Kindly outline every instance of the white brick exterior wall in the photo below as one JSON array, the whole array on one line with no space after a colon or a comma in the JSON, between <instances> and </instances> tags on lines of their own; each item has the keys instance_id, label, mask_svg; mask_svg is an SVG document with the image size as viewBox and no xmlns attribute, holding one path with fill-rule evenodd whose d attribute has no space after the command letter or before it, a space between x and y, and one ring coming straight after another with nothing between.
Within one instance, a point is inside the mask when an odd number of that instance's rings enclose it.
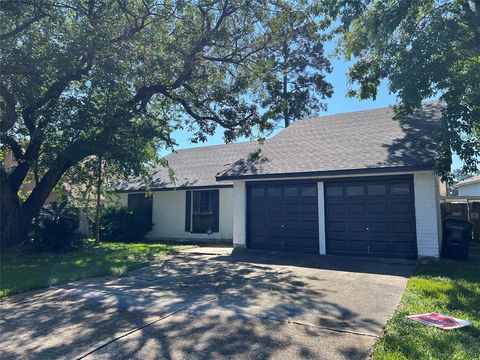
<instances>
[{"instance_id":1,"label":"white brick exterior wall","mask_svg":"<svg viewBox=\"0 0 480 360\"><path fill-rule=\"evenodd\" d=\"M414 174L415 209L416 219L417 240L418 252L418 257L439 257L440 253L440 221L438 189L438 181L433 172L419 172Z\"/></svg>"},{"instance_id":2,"label":"white brick exterior wall","mask_svg":"<svg viewBox=\"0 0 480 360\"><path fill-rule=\"evenodd\" d=\"M234 247L246 247L246 188L245 181L234 181L233 192L233 243Z\"/></svg>"},{"instance_id":3,"label":"white brick exterior wall","mask_svg":"<svg viewBox=\"0 0 480 360\"><path fill-rule=\"evenodd\" d=\"M158 191L153 192L153 203L152 216L153 228L151 232L147 234L147 238L155 240L189 240L193 239L206 240L217 240L227 242L232 240L233 234L233 216L232 211L233 207L232 202L233 188L219 188L219 232L212 233L211 235L185 232L185 214L186 190ZM127 206L128 202L128 194L121 193L119 203L123 206Z\"/></svg>"}]
</instances>

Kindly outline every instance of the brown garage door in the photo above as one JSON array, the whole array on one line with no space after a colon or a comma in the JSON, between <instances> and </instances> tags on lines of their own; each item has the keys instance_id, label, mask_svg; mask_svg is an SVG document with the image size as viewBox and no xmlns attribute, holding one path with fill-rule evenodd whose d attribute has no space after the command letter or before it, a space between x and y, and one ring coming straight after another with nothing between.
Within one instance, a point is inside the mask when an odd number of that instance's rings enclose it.
<instances>
[{"instance_id":1,"label":"brown garage door","mask_svg":"<svg viewBox=\"0 0 480 360\"><path fill-rule=\"evenodd\" d=\"M317 184L313 182L305 183L290 182L288 183L256 183L248 185L248 212L247 216L248 240L248 247L259 249L277 250L314 253L319 253L318 232L318 207Z\"/></svg>"},{"instance_id":2,"label":"brown garage door","mask_svg":"<svg viewBox=\"0 0 480 360\"><path fill-rule=\"evenodd\" d=\"M415 258L417 254L414 206L413 182L412 178L396 178L387 180L365 181L333 181L325 184L325 195L327 250L328 254L355 255L361 256L384 257Z\"/></svg>"}]
</instances>

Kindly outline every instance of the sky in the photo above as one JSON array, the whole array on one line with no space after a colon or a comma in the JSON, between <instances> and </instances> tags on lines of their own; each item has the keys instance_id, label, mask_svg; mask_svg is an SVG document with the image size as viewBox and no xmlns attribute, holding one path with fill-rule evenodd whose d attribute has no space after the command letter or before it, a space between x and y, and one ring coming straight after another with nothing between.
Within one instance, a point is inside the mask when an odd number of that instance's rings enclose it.
<instances>
[{"instance_id":1,"label":"sky","mask_svg":"<svg viewBox=\"0 0 480 360\"><path fill-rule=\"evenodd\" d=\"M385 107L393 105L397 102L394 94L389 93L388 87L386 82L382 83L378 90L377 96L376 100L362 100L351 98L346 95L348 87L347 74L348 68L352 64L341 58L331 57L331 61L333 69L332 73L327 76L327 80L333 85L334 93L332 97L326 100L328 107L327 111L321 112L319 116L377 108ZM214 136L210 136L206 142L194 144L189 141L191 134L186 130L179 130L173 133L173 137L179 145L175 147L176 150L194 147L222 144L224 142L222 136L222 130L220 127ZM461 167L461 160L456 156L454 156L452 170ZM329 53L333 48L334 44L327 44L326 49Z\"/></svg>"}]
</instances>

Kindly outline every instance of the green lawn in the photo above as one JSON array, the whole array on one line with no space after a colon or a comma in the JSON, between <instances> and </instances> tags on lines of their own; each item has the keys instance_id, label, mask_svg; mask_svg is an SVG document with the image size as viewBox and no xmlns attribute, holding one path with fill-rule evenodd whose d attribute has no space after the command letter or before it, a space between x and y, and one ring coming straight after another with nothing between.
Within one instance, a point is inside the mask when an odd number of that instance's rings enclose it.
<instances>
[{"instance_id":1,"label":"green lawn","mask_svg":"<svg viewBox=\"0 0 480 360\"><path fill-rule=\"evenodd\" d=\"M408 285L398 309L392 319L388 322L385 335L377 344L372 359L463 359L467 360L480 359L480 245L476 244L470 248L471 259L467 262L461 262L446 260L419 265L416 274L409 280ZM435 312L473 321L473 325L466 328L450 330L442 330L420 324L405 318L408 314Z\"/></svg>"},{"instance_id":2,"label":"green lawn","mask_svg":"<svg viewBox=\"0 0 480 360\"><path fill-rule=\"evenodd\" d=\"M72 280L105 275L123 275L129 270L145 266L154 259L166 254L171 254L178 250L181 246L161 244L148 244L136 243L132 244L120 243L103 243L99 246L92 246L82 250L61 254L43 253L30 255L2 254L0 261L0 297L35 289L65 283Z\"/></svg>"}]
</instances>

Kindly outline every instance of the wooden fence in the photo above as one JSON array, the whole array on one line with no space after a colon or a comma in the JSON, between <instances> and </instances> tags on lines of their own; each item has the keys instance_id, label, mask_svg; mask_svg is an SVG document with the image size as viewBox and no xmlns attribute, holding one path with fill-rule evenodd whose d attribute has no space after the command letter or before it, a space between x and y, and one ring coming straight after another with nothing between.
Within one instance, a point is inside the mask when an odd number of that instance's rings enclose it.
<instances>
[{"instance_id":1,"label":"wooden fence","mask_svg":"<svg viewBox=\"0 0 480 360\"><path fill-rule=\"evenodd\" d=\"M448 219L461 219L469 221L473 224L472 236L472 240L476 241L480 241L480 196L471 196L467 197L455 196L441 197L441 207L442 221Z\"/></svg>"}]
</instances>

